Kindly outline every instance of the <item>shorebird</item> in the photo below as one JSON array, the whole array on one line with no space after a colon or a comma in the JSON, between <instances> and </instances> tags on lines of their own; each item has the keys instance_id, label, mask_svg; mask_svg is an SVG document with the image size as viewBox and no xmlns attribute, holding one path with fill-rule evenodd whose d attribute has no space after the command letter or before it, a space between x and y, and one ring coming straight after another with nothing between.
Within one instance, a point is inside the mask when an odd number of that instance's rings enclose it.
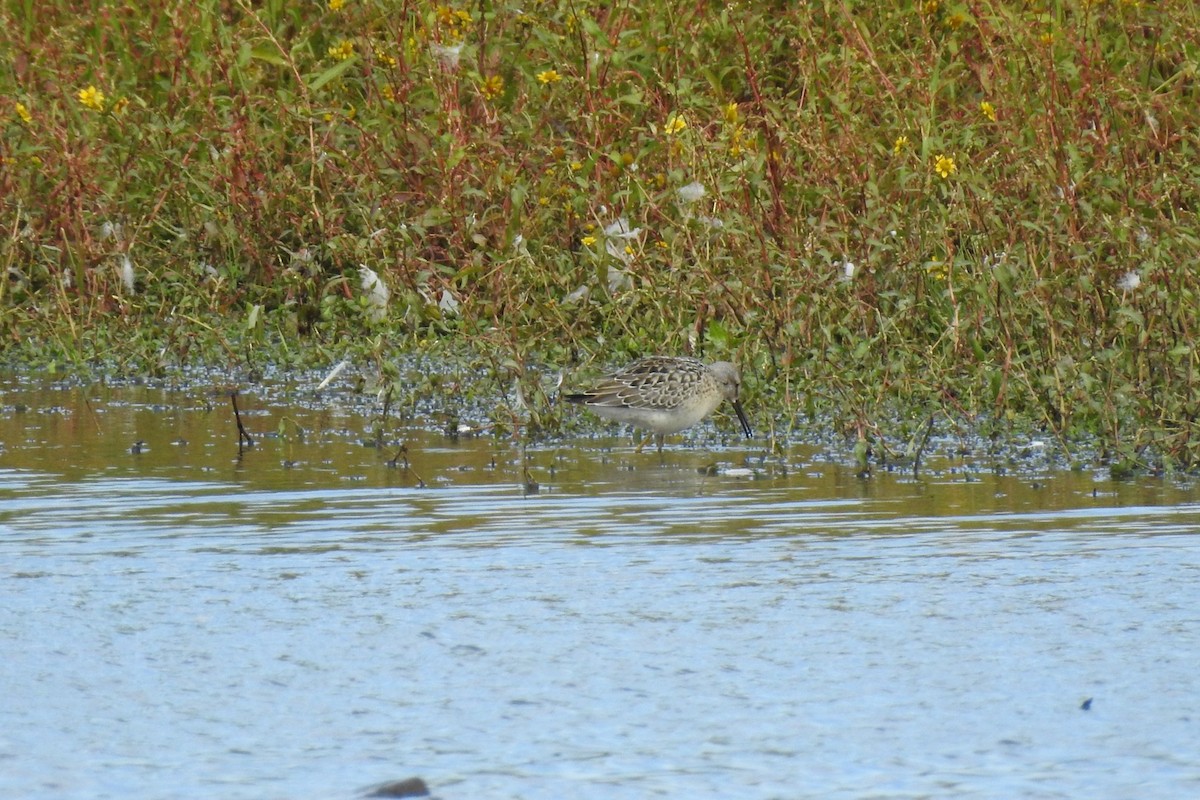
<instances>
[{"instance_id":1,"label":"shorebird","mask_svg":"<svg viewBox=\"0 0 1200 800\"><path fill-rule=\"evenodd\" d=\"M637 360L585 391L563 396L566 401L583 405L600 416L647 430L654 434L661 453L664 436L684 430L705 418L726 400L730 401L747 438L752 437L752 431L739 400L740 376L736 366L728 362L705 363L695 358L655 356Z\"/></svg>"}]
</instances>

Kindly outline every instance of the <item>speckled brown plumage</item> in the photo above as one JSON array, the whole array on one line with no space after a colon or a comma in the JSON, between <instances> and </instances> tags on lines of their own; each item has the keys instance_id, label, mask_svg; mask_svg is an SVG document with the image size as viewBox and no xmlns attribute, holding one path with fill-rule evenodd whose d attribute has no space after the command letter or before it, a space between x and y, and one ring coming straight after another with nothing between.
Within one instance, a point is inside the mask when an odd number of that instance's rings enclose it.
<instances>
[{"instance_id":1,"label":"speckled brown plumage","mask_svg":"<svg viewBox=\"0 0 1200 800\"><path fill-rule=\"evenodd\" d=\"M740 378L737 368L729 362L707 364L695 358L657 356L640 359L602 380L588 390L563 396L567 401L584 405L601 416L651 431L661 440L662 436L686 429L708 416L725 400L729 400L733 406L745 435L751 438L752 432L739 400Z\"/></svg>"}]
</instances>

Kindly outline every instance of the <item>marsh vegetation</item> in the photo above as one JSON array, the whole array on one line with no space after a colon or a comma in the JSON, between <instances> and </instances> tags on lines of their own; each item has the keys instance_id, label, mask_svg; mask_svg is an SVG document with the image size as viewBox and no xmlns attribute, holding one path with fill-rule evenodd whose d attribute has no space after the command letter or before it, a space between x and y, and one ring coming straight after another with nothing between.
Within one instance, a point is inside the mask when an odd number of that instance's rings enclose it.
<instances>
[{"instance_id":1,"label":"marsh vegetation","mask_svg":"<svg viewBox=\"0 0 1200 800\"><path fill-rule=\"evenodd\" d=\"M813 419L860 446L901 448L929 429L1043 433L1067 451L1086 439L1118 470L1193 468L1200 460L1196 334L1200 13L1193 4L1098 0L1051 2L746 3L436 2L228 0L81 7L61 1L5 4L0 13L6 68L0 75L1 332L9 366L163 375L196 364L238 367L330 365L348 354L390 381L397 352L452 366L454 388L482 376L481 392L516 383L530 409L526 435L554 433L560 416L547 376L570 364L594 372L648 353L692 354L741 364L747 400L780 436Z\"/></svg>"}]
</instances>

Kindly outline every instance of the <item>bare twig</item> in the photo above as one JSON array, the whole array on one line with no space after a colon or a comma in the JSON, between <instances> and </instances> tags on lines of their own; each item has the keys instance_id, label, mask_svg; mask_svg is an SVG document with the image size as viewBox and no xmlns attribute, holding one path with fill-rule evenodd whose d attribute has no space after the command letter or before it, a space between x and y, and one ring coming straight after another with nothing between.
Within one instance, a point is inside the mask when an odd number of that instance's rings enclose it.
<instances>
[{"instance_id":1,"label":"bare twig","mask_svg":"<svg viewBox=\"0 0 1200 800\"><path fill-rule=\"evenodd\" d=\"M252 438L246 430L242 422L237 402L238 391L234 390L230 394L232 404L239 434L239 449L243 444L247 447L253 447L254 443Z\"/></svg>"}]
</instances>

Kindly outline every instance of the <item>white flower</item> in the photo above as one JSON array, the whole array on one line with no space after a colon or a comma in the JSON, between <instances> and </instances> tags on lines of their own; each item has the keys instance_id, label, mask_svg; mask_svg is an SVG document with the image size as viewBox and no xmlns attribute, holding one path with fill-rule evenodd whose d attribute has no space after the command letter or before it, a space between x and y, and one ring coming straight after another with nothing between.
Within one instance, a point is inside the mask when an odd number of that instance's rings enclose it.
<instances>
[{"instance_id":1,"label":"white flower","mask_svg":"<svg viewBox=\"0 0 1200 800\"><path fill-rule=\"evenodd\" d=\"M847 260L840 261L834 264L842 270L838 280L847 281L851 281L854 277L858 267L851 261Z\"/></svg>"},{"instance_id":2,"label":"white flower","mask_svg":"<svg viewBox=\"0 0 1200 800\"><path fill-rule=\"evenodd\" d=\"M443 289L438 305L440 310L444 314L453 316L458 314L459 306L459 300L454 294L447 289Z\"/></svg>"},{"instance_id":3,"label":"white flower","mask_svg":"<svg viewBox=\"0 0 1200 800\"><path fill-rule=\"evenodd\" d=\"M1140 274L1135 270L1128 271L1118 280L1117 285L1122 291L1127 292L1137 289L1141 281Z\"/></svg>"},{"instance_id":4,"label":"white flower","mask_svg":"<svg viewBox=\"0 0 1200 800\"><path fill-rule=\"evenodd\" d=\"M676 193L680 201L685 204L689 204L694 203L704 198L707 192L702 183L694 181L686 185L677 189Z\"/></svg>"},{"instance_id":5,"label":"white flower","mask_svg":"<svg viewBox=\"0 0 1200 800\"><path fill-rule=\"evenodd\" d=\"M385 318L387 311L387 305L390 298L390 291L375 271L364 265L359 266L361 289L366 292L369 309L369 315L372 320L378 322Z\"/></svg>"}]
</instances>

